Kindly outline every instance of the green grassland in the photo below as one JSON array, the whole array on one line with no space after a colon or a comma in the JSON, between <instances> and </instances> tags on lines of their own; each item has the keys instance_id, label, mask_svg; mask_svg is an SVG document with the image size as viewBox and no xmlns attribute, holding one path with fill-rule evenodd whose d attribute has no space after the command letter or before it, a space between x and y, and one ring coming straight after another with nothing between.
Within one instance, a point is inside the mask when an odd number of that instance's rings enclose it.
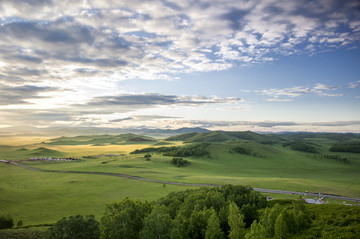
<instances>
[{"instance_id":1,"label":"green grassland","mask_svg":"<svg viewBox=\"0 0 360 239\"><path fill-rule=\"evenodd\" d=\"M106 204L121 200L127 197L151 201L167 195L170 191L183 190L190 187L183 186L165 185L139 181L117 177L98 175L69 174L36 172L12 165L0 164L0 211L3 216L9 214L14 218L15 222L22 220L25 225L36 225L40 224L53 223L62 217L78 214L94 214L99 219L103 212Z\"/></svg>"},{"instance_id":2,"label":"green grassland","mask_svg":"<svg viewBox=\"0 0 360 239\"><path fill-rule=\"evenodd\" d=\"M239 184L262 188L307 192L321 192L360 198L360 155L355 153L341 152L330 152L329 149L336 143L348 140L358 140L357 136L347 135L347 140L343 134L337 139L333 134L325 135L303 135L269 136L247 132L241 133L212 132L201 134L186 134L164 140L130 134L114 136L110 135L94 136L64 137L53 139L39 139L34 142L14 141L10 144L0 143L0 160L5 159L18 161L31 167L46 170L80 171L118 173L165 181L184 183ZM140 181L112 176L31 171L14 165L0 163L0 214L11 214L15 220L23 220L24 225L52 223L61 217L79 213L84 215L89 214L102 215L106 203L118 201L128 196L135 199L152 200L162 197L172 191L185 189L190 187ZM206 149L209 154L199 157L185 157L191 164L186 167L176 167L170 163L172 157L157 152L151 153L151 160L146 161L143 154L129 154L135 150L150 147L164 147L192 145L200 142L210 142ZM29 158L42 156L61 157L76 157L83 160L75 162L24 161ZM289 146L283 147L284 142L291 142L299 140L315 148L315 153L311 153L295 150ZM331 155L348 159L345 163L323 155ZM116 154L111 157L98 156L104 154ZM236 151L235 148L246 149Z\"/></svg>"}]
</instances>

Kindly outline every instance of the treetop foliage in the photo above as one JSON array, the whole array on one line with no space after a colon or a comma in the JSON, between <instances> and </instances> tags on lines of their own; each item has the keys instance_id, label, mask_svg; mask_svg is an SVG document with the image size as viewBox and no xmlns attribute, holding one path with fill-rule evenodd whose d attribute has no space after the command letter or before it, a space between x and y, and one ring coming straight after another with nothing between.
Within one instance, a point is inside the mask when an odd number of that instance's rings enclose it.
<instances>
[{"instance_id":1,"label":"treetop foliage","mask_svg":"<svg viewBox=\"0 0 360 239\"><path fill-rule=\"evenodd\" d=\"M49 229L48 234L49 238L58 239L71 239L75 238L80 239L96 239L100 237L99 222L94 219L96 218L92 215L87 215L84 219L84 217L80 215L72 216L68 218L65 217L59 220Z\"/></svg>"}]
</instances>

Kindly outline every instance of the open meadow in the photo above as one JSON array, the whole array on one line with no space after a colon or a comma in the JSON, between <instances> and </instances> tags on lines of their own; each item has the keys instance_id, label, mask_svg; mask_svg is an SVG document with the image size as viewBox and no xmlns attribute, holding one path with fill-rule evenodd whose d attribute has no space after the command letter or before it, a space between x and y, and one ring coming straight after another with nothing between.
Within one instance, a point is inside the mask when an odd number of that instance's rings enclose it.
<instances>
[{"instance_id":1,"label":"open meadow","mask_svg":"<svg viewBox=\"0 0 360 239\"><path fill-rule=\"evenodd\" d=\"M264 143L264 138L240 139L227 139L222 141L189 139L181 140L174 138L163 140L129 134L116 136L85 136L51 139L38 138L25 141L21 139L1 143L0 160L10 160L32 168L46 171L36 171L6 163L0 163L0 210L4 215L9 214L13 216L15 221L23 220L24 225L33 225L53 223L61 217L78 214L93 214L97 217L101 216L107 203L121 200L126 197L151 201L165 196L170 192L196 187L149 182L108 175L80 174L75 172L97 172L130 175L148 179L191 184L198 183L222 185L227 184L237 184L260 188L297 191L302 192L317 192L360 198L360 158L357 153L345 152L329 152L330 147L338 141L325 138L305 139L317 150L311 153L292 149L288 146L284 146L284 142L292 142L293 139L277 139ZM165 149L169 147L180 149L191 149L194 145L201 148L203 154L199 156L196 152L183 158L191 163L185 167L177 167L170 163L173 156L165 156L166 153L154 149ZM63 159L72 158L81 160L57 161L42 158L47 157ZM294 198L295 196L279 196L280 197ZM150 154L148 161L144 156ZM324 155L339 156L330 157Z\"/></svg>"}]
</instances>

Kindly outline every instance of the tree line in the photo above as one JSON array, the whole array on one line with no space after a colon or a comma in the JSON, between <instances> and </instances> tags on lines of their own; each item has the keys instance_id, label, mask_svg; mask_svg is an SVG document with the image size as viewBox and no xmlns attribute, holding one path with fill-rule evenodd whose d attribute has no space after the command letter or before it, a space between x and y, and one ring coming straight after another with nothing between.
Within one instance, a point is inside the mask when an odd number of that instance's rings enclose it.
<instances>
[{"instance_id":1,"label":"tree line","mask_svg":"<svg viewBox=\"0 0 360 239\"><path fill-rule=\"evenodd\" d=\"M151 153L149 152L156 153L163 153L164 156L179 157L197 157L210 156L209 152L207 149L210 144L211 143L201 143L199 144L193 144L185 146L181 146L159 147L152 147L141 149L137 149L130 153L130 154L134 154Z\"/></svg>"},{"instance_id":2,"label":"tree line","mask_svg":"<svg viewBox=\"0 0 360 239\"><path fill-rule=\"evenodd\" d=\"M345 152L356 153L360 153L360 141L346 141L348 142L343 142L334 144L330 149L331 152Z\"/></svg>"},{"instance_id":3,"label":"tree line","mask_svg":"<svg viewBox=\"0 0 360 239\"><path fill-rule=\"evenodd\" d=\"M295 141L287 142L283 143L283 147L288 147L289 145L292 150L304 152L309 153L317 153L317 151L315 147L311 143L305 142L299 140Z\"/></svg>"}]
</instances>

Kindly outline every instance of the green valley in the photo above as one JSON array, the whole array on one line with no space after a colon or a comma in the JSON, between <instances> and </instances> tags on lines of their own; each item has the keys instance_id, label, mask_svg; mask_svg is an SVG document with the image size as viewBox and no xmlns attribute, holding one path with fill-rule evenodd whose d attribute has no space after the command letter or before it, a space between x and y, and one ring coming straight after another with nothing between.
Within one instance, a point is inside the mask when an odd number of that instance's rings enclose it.
<instances>
[{"instance_id":1,"label":"green valley","mask_svg":"<svg viewBox=\"0 0 360 239\"><path fill-rule=\"evenodd\" d=\"M22 220L24 225L45 225L54 223L59 218L77 214L92 214L98 217L103 213L105 204L121 200L127 197L143 200L157 200L171 192L194 188L198 188L200 184L223 185L229 184L250 186L256 188L330 194L356 198L360 198L360 155L352 150L334 152L331 148L349 142L353 145L360 141L358 135L341 135L337 138L335 134L315 134L263 135L250 132L220 132L212 132L183 134L163 139L157 139L146 136L132 134L118 135L96 135L42 139L35 142L1 145L0 159L4 161L0 164L0 211L5 215L12 215L15 221ZM183 158L187 162L183 167L176 166L171 163L173 159L179 160ZM293 198L292 195L263 194L278 198ZM53 160L69 157L76 159L72 161ZM128 175L134 178L116 177L115 174ZM20 167L5 161L17 163L29 168ZM340 202L333 199L329 202ZM149 179L149 181L135 179Z\"/></svg>"}]
</instances>

